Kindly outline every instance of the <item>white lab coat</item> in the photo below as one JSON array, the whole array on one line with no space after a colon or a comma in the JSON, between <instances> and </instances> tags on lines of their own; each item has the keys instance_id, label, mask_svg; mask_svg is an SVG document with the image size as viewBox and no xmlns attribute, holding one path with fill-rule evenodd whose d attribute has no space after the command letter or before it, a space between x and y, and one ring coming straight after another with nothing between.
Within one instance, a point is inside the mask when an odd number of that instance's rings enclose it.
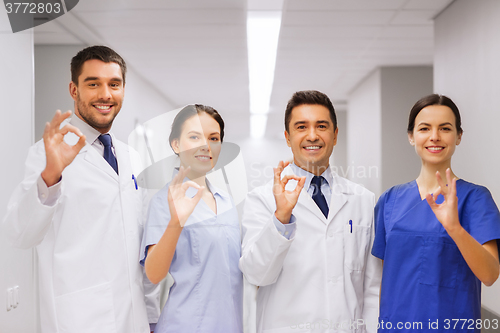
<instances>
[{"instance_id":1,"label":"white lab coat","mask_svg":"<svg viewBox=\"0 0 500 333\"><path fill-rule=\"evenodd\" d=\"M41 327L43 333L93 333L97 332L118 333L150 333L143 287L143 270L139 263L139 250L143 229L143 219L144 191L136 189L134 184L128 146L112 137L118 163L119 177L97 150L87 143L68 167L63 171L60 197L53 206L42 205L38 197L37 182L45 165L45 155L43 141L39 141L30 149L26 164L25 178L12 195L3 224L3 231L14 247L25 248L36 246L39 264L39 290Z\"/></svg>"},{"instance_id":2,"label":"white lab coat","mask_svg":"<svg viewBox=\"0 0 500 333\"><path fill-rule=\"evenodd\" d=\"M332 193L327 220L304 188L293 211L297 223L295 236L288 240L279 233L272 219L276 208L271 182L254 190L247 196L243 216L244 239L240 267L249 282L259 287L257 295L257 332L272 333L297 332L364 332L366 328L359 319L371 325L367 330L374 333L378 317L379 293L381 277L381 261L370 254L374 233L373 220L374 194L364 188L333 173ZM286 188L292 190L297 182L291 180ZM283 171L282 175L293 173L289 166Z\"/></svg>"}]
</instances>

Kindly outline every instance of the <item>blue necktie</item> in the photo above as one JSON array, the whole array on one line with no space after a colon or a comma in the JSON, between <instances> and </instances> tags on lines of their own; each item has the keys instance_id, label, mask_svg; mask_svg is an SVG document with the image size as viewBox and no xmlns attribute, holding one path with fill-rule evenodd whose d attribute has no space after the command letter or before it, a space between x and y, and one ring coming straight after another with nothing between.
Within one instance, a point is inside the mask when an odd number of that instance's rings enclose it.
<instances>
[{"instance_id":1,"label":"blue necktie","mask_svg":"<svg viewBox=\"0 0 500 333\"><path fill-rule=\"evenodd\" d=\"M98 137L100 141L104 146L104 158L115 171L118 175L118 169L116 157L114 155L112 151L111 144L111 138L109 134L103 134Z\"/></svg>"},{"instance_id":2,"label":"blue necktie","mask_svg":"<svg viewBox=\"0 0 500 333\"><path fill-rule=\"evenodd\" d=\"M328 215L329 209L325 198L321 191L321 187L322 181L324 178L321 176L314 176L311 181L311 186L313 186L314 192L313 190L312 198L320 209L326 218Z\"/></svg>"}]
</instances>

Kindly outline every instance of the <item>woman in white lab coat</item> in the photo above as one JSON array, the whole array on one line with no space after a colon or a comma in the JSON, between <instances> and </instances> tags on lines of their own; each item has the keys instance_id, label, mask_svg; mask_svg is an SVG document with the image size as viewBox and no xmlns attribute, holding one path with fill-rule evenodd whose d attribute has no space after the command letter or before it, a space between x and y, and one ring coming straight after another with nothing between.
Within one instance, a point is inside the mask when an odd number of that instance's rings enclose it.
<instances>
[{"instance_id":1,"label":"woman in white lab coat","mask_svg":"<svg viewBox=\"0 0 500 333\"><path fill-rule=\"evenodd\" d=\"M141 261L151 282L158 283L170 272L175 282L169 292L169 296L154 332L242 332L242 275L238 267L241 248L239 223L237 213L231 198L224 192L212 185L206 177L206 173L213 169L218 159L224 134L224 123L217 111L210 107L201 105L190 105L181 110L174 120L169 140L172 148L180 159L180 169L171 182L158 192L151 201L141 249Z\"/></svg>"}]
</instances>

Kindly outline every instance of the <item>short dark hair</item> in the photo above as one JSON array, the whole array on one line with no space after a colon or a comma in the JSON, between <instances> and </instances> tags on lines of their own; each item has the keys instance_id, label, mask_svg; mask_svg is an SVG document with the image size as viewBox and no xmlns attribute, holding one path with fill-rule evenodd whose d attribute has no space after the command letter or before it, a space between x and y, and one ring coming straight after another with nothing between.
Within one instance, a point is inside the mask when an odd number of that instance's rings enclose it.
<instances>
[{"instance_id":1,"label":"short dark hair","mask_svg":"<svg viewBox=\"0 0 500 333\"><path fill-rule=\"evenodd\" d=\"M74 84L78 86L78 79L81 74L83 65L86 61L95 59L100 60L106 63L112 62L116 63L120 66L123 80L123 84L125 84L125 78L127 69L126 64L122 57L117 53L109 47L100 45L88 47L78 52L77 55L72 58L71 63L71 79Z\"/></svg>"},{"instance_id":2,"label":"short dark hair","mask_svg":"<svg viewBox=\"0 0 500 333\"><path fill-rule=\"evenodd\" d=\"M307 90L305 91L301 91L295 92L287 104L285 112L285 120L284 118L286 132L289 132L289 124L291 120L293 107L294 108L301 105L321 105L325 107L329 110L330 116L334 126L335 131L337 127L337 120L335 110L331 101L326 94L315 90Z\"/></svg>"},{"instance_id":3,"label":"short dark hair","mask_svg":"<svg viewBox=\"0 0 500 333\"><path fill-rule=\"evenodd\" d=\"M421 110L428 106L437 105L441 105L449 107L455 115L455 124L458 134L464 133L461 127L461 118L459 110L455 103L448 97L443 95L436 94L432 94L422 98L415 103L410 112L407 130L408 133L412 133L414 129L415 125L415 120L417 116Z\"/></svg>"},{"instance_id":4,"label":"short dark hair","mask_svg":"<svg viewBox=\"0 0 500 333\"><path fill-rule=\"evenodd\" d=\"M224 132L224 122L218 111L213 108L209 106L199 104L189 105L180 110L174 119L169 137L169 143L172 148L172 141L179 138L184 124L187 120L196 115L203 113L210 115L219 125L220 129L220 141L223 142Z\"/></svg>"}]
</instances>

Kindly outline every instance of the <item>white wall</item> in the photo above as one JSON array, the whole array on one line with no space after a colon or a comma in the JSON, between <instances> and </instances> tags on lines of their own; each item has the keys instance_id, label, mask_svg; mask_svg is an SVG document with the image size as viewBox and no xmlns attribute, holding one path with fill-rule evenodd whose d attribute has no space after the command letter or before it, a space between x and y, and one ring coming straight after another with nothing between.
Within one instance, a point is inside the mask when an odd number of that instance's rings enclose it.
<instances>
[{"instance_id":1,"label":"white wall","mask_svg":"<svg viewBox=\"0 0 500 333\"><path fill-rule=\"evenodd\" d=\"M15 187L23 178L24 163L28 149L33 141L33 36L31 30L14 34L11 30L6 12L1 10L0 17L0 96L2 117L4 124L0 133L2 161L0 168L2 176L2 185L0 189L0 215L2 219L5 214L8 200ZM8 246L5 239L0 235L0 303L0 332L33 333L36 329L35 285L33 263L33 250L17 250ZM6 310L6 290L19 285L19 306L11 311Z\"/></svg>"},{"instance_id":2,"label":"white wall","mask_svg":"<svg viewBox=\"0 0 500 333\"><path fill-rule=\"evenodd\" d=\"M64 45L36 45L35 50L35 82L36 86L35 113L35 136L37 141L41 138L45 122L51 119L57 109L74 111L74 105L68 88L71 77L70 70L71 58L86 46ZM129 66L126 79L124 104L113 125L112 131L120 140L127 142L128 136L135 127L136 122L142 123L163 113L171 110L179 106L173 105L157 91L155 87L143 78ZM127 62L126 55L121 55Z\"/></svg>"},{"instance_id":3,"label":"white wall","mask_svg":"<svg viewBox=\"0 0 500 333\"><path fill-rule=\"evenodd\" d=\"M362 184L378 196L391 186L413 180L417 177L420 169L420 161L408 141L406 131L409 112L414 103L422 97L432 93L433 68L429 66L397 66L395 67L382 67L376 70L354 89L349 96L349 104L347 116L348 166L349 170L347 174L351 180Z\"/></svg>"},{"instance_id":4,"label":"white wall","mask_svg":"<svg viewBox=\"0 0 500 333\"><path fill-rule=\"evenodd\" d=\"M420 171L421 163L419 158L415 151L408 141L407 128L409 112L416 101L422 97L433 93L433 69L429 66L406 66L402 67L381 67L381 93L382 97L381 106L382 128L381 132L382 154L381 180L382 192L395 185L411 181L417 177Z\"/></svg>"},{"instance_id":5,"label":"white wall","mask_svg":"<svg viewBox=\"0 0 500 333\"><path fill-rule=\"evenodd\" d=\"M462 142L454 154L453 165L455 173L460 177L472 182L488 186L498 206L500 202L500 176L499 172L500 158L499 148L500 144L499 128L500 118L500 0L457 0L435 19L435 62L434 73L435 91L448 96L454 100L461 112L464 132ZM483 287L483 305L494 312L500 315L500 281L491 287Z\"/></svg>"},{"instance_id":6,"label":"white wall","mask_svg":"<svg viewBox=\"0 0 500 333\"><path fill-rule=\"evenodd\" d=\"M380 69L377 69L361 82L349 95L347 117L347 168L344 173L346 177L358 183L363 185L378 196L381 192L382 188L381 178L378 176L382 165L381 128L381 74Z\"/></svg>"}]
</instances>

